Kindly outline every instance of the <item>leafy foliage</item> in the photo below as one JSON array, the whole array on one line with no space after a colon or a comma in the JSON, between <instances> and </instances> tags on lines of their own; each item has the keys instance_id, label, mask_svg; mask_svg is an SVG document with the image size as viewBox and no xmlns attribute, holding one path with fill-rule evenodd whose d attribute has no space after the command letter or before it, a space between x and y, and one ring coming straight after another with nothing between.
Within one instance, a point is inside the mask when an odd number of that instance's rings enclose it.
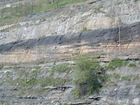
<instances>
[{"instance_id":1,"label":"leafy foliage","mask_svg":"<svg viewBox=\"0 0 140 105\"><path fill-rule=\"evenodd\" d=\"M99 63L95 57L93 57L85 55L86 56L81 56L75 59L76 64L74 72L74 77L75 81L74 79L75 82L78 86L80 93L80 95L84 95L93 93L94 92L98 92L102 86L102 83L100 82L105 81L105 75L103 74L98 74L98 71L102 70L101 69L100 63Z\"/></svg>"}]
</instances>

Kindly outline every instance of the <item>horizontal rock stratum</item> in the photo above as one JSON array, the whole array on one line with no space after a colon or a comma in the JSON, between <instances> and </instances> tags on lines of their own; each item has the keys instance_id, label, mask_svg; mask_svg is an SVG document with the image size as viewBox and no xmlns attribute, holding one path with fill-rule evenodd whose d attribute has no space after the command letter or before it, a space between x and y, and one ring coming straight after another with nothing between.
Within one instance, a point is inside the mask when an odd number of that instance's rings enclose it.
<instances>
[{"instance_id":1,"label":"horizontal rock stratum","mask_svg":"<svg viewBox=\"0 0 140 105\"><path fill-rule=\"evenodd\" d=\"M82 33L78 33L74 34L64 35L50 36L42 38L36 39L23 40L15 42L8 43L6 44L0 45L0 63L11 63L26 62L30 62L46 58L44 59L49 60L52 58L58 58L76 55L80 54L91 53L96 53L100 52L105 53L119 50L120 49L122 50L140 46L140 33L139 26L140 28L140 23L133 23L135 24L127 25L125 26L120 28L120 48L119 45L119 28L106 29L102 29L87 31Z\"/></svg>"},{"instance_id":2,"label":"horizontal rock stratum","mask_svg":"<svg viewBox=\"0 0 140 105\"><path fill-rule=\"evenodd\" d=\"M72 4L52 10L33 14L27 17L24 21L11 24L0 27L0 105L66 105L136 105L140 105L140 28L140 0L87 0L87 2ZM78 55L86 54L88 56L78 56Z\"/></svg>"},{"instance_id":3,"label":"horizontal rock stratum","mask_svg":"<svg viewBox=\"0 0 140 105\"><path fill-rule=\"evenodd\" d=\"M48 11L30 15L24 20L26 21L18 22L13 24L2 26L0 28L1 32L0 33L0 63L11 63L26 62L30 62L45 58L49 59L53 57L55 58L64 56L71 56L79 54L98 52L105 52L118 51L116 50L131 48L136 46L140 46L139 41L140 43L140 32L139 28L140 24L139 6L140 2L138 0L137 2L124 0L119 1L115 0L93 0L93 2L88 2L84 4L77 4L71 5ZM120 38L119 36L120 33Z\"/></svg>"},{"instance_id":4,"label":"horizontal rock stratum","mask_svg":"<svg viewBox=\"0 0 140 105\"><path fill-rule=\"evenodd\" d=\"M131 24L140 21L140 17L139 10L140 12L139 6L140 2L139 1L135 2L132 0L90 0L95 2L88 2L84 4L76 4L63 7L57 9L30 15L23 21L7 25L3 26L0 27L0 44L8 43L17 41L44 37L58 35L63 35L72 34L85 31L88 30L105 29L117 27L121 25L122 26L126 25L127 24Z\"/></svg>"}]
</instances>

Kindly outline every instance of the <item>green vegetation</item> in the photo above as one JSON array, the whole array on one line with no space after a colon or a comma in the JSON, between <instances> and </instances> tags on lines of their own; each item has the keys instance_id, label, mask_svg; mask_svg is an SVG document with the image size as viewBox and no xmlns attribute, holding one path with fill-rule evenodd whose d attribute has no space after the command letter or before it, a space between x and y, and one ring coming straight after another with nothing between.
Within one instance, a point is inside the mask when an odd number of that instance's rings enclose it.
<instances>
[{"instance_id":1,"label":"green vegetation","mask_svg":"<svg viewBox=\"0 0 140 105\"><path fill-rule=\"evenodd\" d=\"M122 76L122 80L128 81L132 81L139 80L140 76L139 78L139 74L135 75L132 75Z\"/></svg>"},{"instance_id":2,"label":"green vegetation","mask_svg":"<svg viewBox=\"0 0 140 105\"><path fill-rule=\"evenodd\" d=\"M51 70L51 75L54 75L55 72L62 73L67 71L68 73L71 69L72 68L68 67L68 64L58 64L60 65L53 66Z\"/></svg>"},{"instance_id":3,"label":"green vegetation","mask_svg":"<svg viewBox=\"0 0 140 105\"><path fill-rule=\"evenodd\" d=\"M120 59L116 59L116 60L111 61L107 67L107 69L115 70L115 69L119 67L125 66L129 63Z\"/></svg>"},{"instance_id":4,"label":"green vegetation","mask_svg":"<svg viewBox=\"0 0 140 105\"><path fill-rule=\"evenodd\" d=\"M122 80L129 81L132 79L133 75L130 75L126 76L122 76Z\"/></svg>"},{"instance_id":5,"label":"green vegetation","mask_svg":"<svg viewBox=\"0 0 140 105\"><path fill-rule=\"evenodd\" d=\"M35 66L33 67L36 71L37 70L41 69L41 66Z\"/></svg>"},{"instance_id":6,"label":"green vegetation","mask_svg":"<svg viewBox=\"0 0 140 105\"><path fill-rule=\"evenodd\" d=\"M73 94L74 99L79 98L80 98L80 92L79 88L75 87L77 88L74 88L71 92L72 96Z\"/></svg>"},{"instance_id":7,"label":"green vegetation","mask_svg":"<svg viewBox=\"0 0 140 105\"><path fill-rule=\"evenodd\" d=\"M113 74L115 75L113 75L115 79L120 79L120 75L115 73Z\"/></svg>"},{"instance_id":8,"label":"green vegetation","mask_svg":"<svg viewBox=\"0 0 140 105\"><path fill-rule=\"evenodd\" d=\"M8 24L12 24L13 21L13 23L16 22L22 18L20 17L24 17L28 15L34 14L39 12L46 11L60 7L70 4L80 2L84 2L87 0L57 0L59 1L55 0L54 1L53 3L51 0L38 0L36 1L27 1L23 3L19 3L14 6L8 7L2 8L4 9L0 9L0 25L4 25L5 23Z\"/></svg>"},{"instance_id":9,"label":"green vegetation","mask_svg":"<svg viewBox=\"0 0 140 105\"><path fill-rule=\"evenodd\" d=\"M58 77L57 78L49 77L45 78L43 77L37 80L37 84L40 84L42 87L47 86L51 86L49 85L53 86L62 85L69 80Z\"/></svg>"},{"instance_id":10,"label":"green vegetation","mask_svg":"<svg viewBox=\"0 0 140 105\"><path fill-rule=\"evenodd\" d=\"M73 73L74 77L74 81L78 88L80 93L80 96L88 94L92 94L94 92L98 92L102 86L102 82L106 80L106 78L104 74L98 74L98 71L102 70L101 69L100 63L98 62L96 58L91 56L86 55L84 56L80 56L76 58L75 59L76 65L74 69L75 69ZM77 89L73 91L77 94L79 94L77 90Z\"/></svg>"},{"instance_id":11,"label":"green vegetation","mask_svg":"<svg viewBox=\"0 0 140 105\"><path fill-rule=\"evenodd\" d=\"M20 27L20 25L18 24L11 26L2 30L1 31L1 32L5 32L11 29Z\"/></svg>"},{"instance_id":12,"label":"green vegetation","mask_svg":"<svg viewBox=\"0 0 140 105\"><path fill-rule=\"evenodd\" d=\"M97 13L101 13L105 14L107 12L104 12L103 5L101 5L93 10L95 11L93 12Z\"/></svg>"},{"instance_id":13,"label":"green vegetation","mask_svg":"<svg viewBox=\"0 0 140 105\"><path fill-rule=\"evenodd\" d=\"M3 67L2 63L1 65L0 63L0 69L4 68Z\"/></svg>"},{"instance_id":14,"label":"green vegetation","mask_svg":"<svg viewBox=\"0 0 140 105\"><path fill-rule=\"evenodd\" d=\"M136 64L132 63L131 64L130 62L129 67L137 67Z\"/></svg>"},{"instance_id":15,"label":"green vegetation","mask_svg":"<svg viewBox=\"0 0 140 105\"><path fill-rule=\"evenodd\" d=\"M20 69L20 67L15 67L11 68L14 69L16 73L17 77L15 78L13 78L13 73L9 71L7 72L6 73L6 80L1 83L1 85L4 83L11 85L26 86L34 86L39 84L43 87L48 86L53 86L62 85L66 83L69 83L73 80L71 79L66 77L64 78L53 76L55 72L56 73L63 73L63 72L67 73L71 70L69 66L68 68L68 64L61 64L59 65L53 66L51 70L50 71L50 75L46 77L45 76L39 77L39 76L42 71L42 70L41 66L36 66L24 68Z\"/></svg>"},{"instance_id":16,"label":"green vegetation","mask_svg":"<svg viewBox=\"0 0 140 105\"><path fill-rule=\"evenodd\" d=\"M87 31L87 28L85 27L80 31L83 32Z\"/></svg>"},{"instance_id":17,"label":"green vegetation","mask_svg":"<svg viewBox=\"0 0 140 105\"><path fill-rule=\"evenodd\" d=\"M134 0L134 2L138 2L140 0Z\"/></svg>"},{"instance_id":18,"label":"green vegetation","mask_svg":"<svg viewBox=\"0 0 140 105\"><path fill-rule=\"evenodd\" d=\"M136 76L132 79L135 80L139 80L140 76L139 78L139 74L135 75Z\"/></svg>"}]
</instances>

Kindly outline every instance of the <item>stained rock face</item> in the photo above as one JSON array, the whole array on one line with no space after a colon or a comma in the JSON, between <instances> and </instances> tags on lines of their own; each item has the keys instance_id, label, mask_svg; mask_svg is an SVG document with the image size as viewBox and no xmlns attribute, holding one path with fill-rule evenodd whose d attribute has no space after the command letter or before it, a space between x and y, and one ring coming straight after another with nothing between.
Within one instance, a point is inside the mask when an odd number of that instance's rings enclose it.
<instances>
[{"instance_id":1,"label":"stained rock face","mask_svg":"<svg viewBox=\"0 0 140 105\"><path fill-rule=\"evenodd\" d=\"M28 17L26 21L15 24L0 27L1 32L0 33L0 104L25 105L25 104L48 105L57 105L61 104L78 105L125 105L140 105L140 86L139 82L140 78L140 74L139 70L140 66L139 59L140 61L140 29L139 0L136 4L133 0L132 1L122 0L95 0L84 4L74 5L70 5L66 7L59 8L55 10L39 13ZM109 80L103 85L103 87L99 93L88 96L82 97L82 99L78 99L74 100L72 96L72 90L77 86L72 82L73 76L73 70L58 73L56 70L53 76L53 86L52 84L51 71L53 66L65 63L71 68L76 63L70 58L80 54L95 54L100 61L101 67L105 65L113 59L118 58L130 63L123 67L119 67L114 70L102 70L109 76ZM1 31L11 27L18 24L19 27L5 31ZM102 71L97 72L100 74ZM61 81L60 83L59 78Z\"/></svg>"},{"instance_id":2,"label":"stained rock face","mask_svg":"<svg viewBox=\"0 0 140 105\"><path fill-rule=\"evenodd\" d=\"M120 49L124 49L131 48L135 46L139 46L140 34L139 27L139 23L135 23L140 21L139 10L139 1L137 2L122 0L119 2L116 0L112 1L108 0L107 1L101 0L96 0L90 3L90 1L84 4L71 5L66 7L58 8L58 9L40 13L32 15L26 18L26 20L22 22L11 24L12 25L1 26L0 29L2 32L0 32L0 56L1 58L0 63L8 63L29 62L44 58L49 58L53 56L54 58L60 56L71 56L79 54L97 52L109 52L114 51ZM12 27L16 25L20 27L12 29ZM119 40L119 32L120 34L120 45L118 44ZM9 31L2 31L5 29Z\"/></svg>"},{"instance_id":3,"label":"stained rock face","mask_svg":"<svg viewBox=\"0 0 140 105\"><path fill-rule=\"evenodd\" d=\"M55 58L62 57L77 55L77 54L92 53L105 52L105 53L113 51L121 50L130 48L140 46L140 33L139 26L140 28L140 23L137 23L133 24L124 26L126 27L121 27L120 36L120 48L119 45L119 28L106 29L98 30L87 31L82 33L73 34L65 35L50 36L43 38L35 39L23 40L0 45L0 55L1 59L0 62L3 63L12 63L25 62L29 62L45 58L50 59L51 57Z\"/></svg>"},{"instance_id":4,"label":"stained rock face","mask_svg":"<svg viewBox=\"0 0 140 105\"><path fill-rule=\"evenodd\" d=\"M29 16L25 21L8 25L7 25L0 27L1 32L0 35L0 44L2 44L16 41L23 40L38 38L57 35L63 35L72 34L85 31L88 30L102 29L113 28L119 26L123 26L126 24L131 24L140 21L139 8L139 1L137 2L123 0L119 1L115 0L114 1L110 0L104 1L106 0L95 0L97 1L85 3L84 5L72 5L54 10L48 11ZM16 28L12 29L10 28L14 26L19 26ZM7 31L2 31L6 29Z\"/></svg>"}]
</instances>

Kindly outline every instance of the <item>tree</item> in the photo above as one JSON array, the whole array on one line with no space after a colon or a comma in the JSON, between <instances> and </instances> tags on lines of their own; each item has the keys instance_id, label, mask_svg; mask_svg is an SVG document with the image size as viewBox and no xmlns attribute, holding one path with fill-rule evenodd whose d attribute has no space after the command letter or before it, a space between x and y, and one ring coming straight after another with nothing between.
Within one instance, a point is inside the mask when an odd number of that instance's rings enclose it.
<instances>
[{"instance_id":1,"label":"tree","mask_svg":"<svg viewBox=\"0 0 140 105\"><path fill-rule=\"evenodd\" d=\"M76 80L74 80L77 85L77 86L79 89L80 95L83 96L81 95L92 94L94 92L98 92L99 90L102 86L102 82L105 81L105 75L104 73L99 74L99 70L100 72L102 68L101 68L100 64L97 60L96 57L91 57L93 56L84 55L86 56L81 56L77 58L74 60L76 63L76 65L74 69L74 79Z\"/></svg>"}]
</instances>

